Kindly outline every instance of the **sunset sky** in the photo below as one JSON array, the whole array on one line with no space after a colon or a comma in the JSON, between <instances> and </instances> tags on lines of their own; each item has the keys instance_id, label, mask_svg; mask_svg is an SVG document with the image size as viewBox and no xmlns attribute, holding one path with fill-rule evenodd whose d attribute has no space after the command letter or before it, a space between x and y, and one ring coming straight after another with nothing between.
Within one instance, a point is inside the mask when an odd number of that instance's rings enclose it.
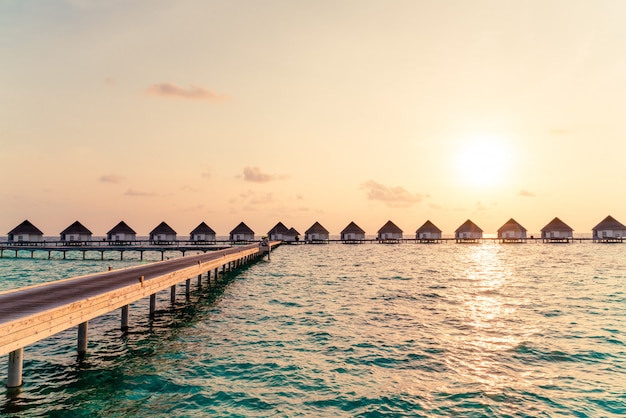
<instances>
[{"instance_id":1,"label":"sunset sky","mask_svg":"<svg viewBox=\"0 0 626 418\"><path fill-rule=\"evenodd\" d=\"M626 20L626 1L557 0L263 1L56 0L44 1L0 0L0 145L3 175L0 185L0 234L5 234L26 218L52 237L77 219L97 235L103 235L122 219L143 236L164 220L183 237L203 220L223 236L243 220L260 235L280 221L303 232L317 220L336 235L352 220L372 235L389 219L411 236L428 218L449 235L469 217L487 233L493 233L512 216L533 234L557 215L578 233L587 233L608 214L626 224Z\"/></svg>"}]
</instances>

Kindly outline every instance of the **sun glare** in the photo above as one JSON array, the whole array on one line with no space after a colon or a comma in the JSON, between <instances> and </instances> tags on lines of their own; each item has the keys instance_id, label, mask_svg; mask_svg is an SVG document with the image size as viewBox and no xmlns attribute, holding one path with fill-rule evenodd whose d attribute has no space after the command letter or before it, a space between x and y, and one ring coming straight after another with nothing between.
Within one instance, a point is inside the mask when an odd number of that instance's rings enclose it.
<instances>
[{"instance_id":1,"label":"sun glare","mask_svg":"<svg viewBox=\"0 0 626 418\"><path fill-rule=\"evenodd\" d=\"M504 139L500 138L485 136L474 136L464 140L457 156L456 167L461 180L466 185L476 187L492 187L503 183L506 179L512 159L510 148L507 144Z\"/></svg>"}]
</instances>

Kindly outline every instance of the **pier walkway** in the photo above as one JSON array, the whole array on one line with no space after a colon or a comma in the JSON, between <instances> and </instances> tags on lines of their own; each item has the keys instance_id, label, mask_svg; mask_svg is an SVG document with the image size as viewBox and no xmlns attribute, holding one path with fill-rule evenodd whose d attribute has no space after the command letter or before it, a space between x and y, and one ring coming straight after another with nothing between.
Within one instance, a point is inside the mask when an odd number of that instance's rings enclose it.
<instances>
[{"instance_id":1,"label":"pier walkway","mask_svg":"<svg viewBox=\"0 0 626 418\"><path fill-rule=\"evenodd\" d=\"M167 288L171 288L171 301L175 302L176 284L186 282L186 292L189 293L191 277L197 277L200 287L203 274L208 273L207 278L210 282L211 272L216 279L220 268L224 273L265 255L258 244L242 246L117 270L66 279L48 283L0 292L0 356L9 353L8 387L19 387L22 383L23 347L78 325L78 353L85 354L87 347L87 325L89 320L119 308L123 309L121 315L122 330L128 328L128 310L131 303L150 296L150 315L155 315L156 293ZM271 242L270 249L280 242Z\"/></svg>"}]
</instances>

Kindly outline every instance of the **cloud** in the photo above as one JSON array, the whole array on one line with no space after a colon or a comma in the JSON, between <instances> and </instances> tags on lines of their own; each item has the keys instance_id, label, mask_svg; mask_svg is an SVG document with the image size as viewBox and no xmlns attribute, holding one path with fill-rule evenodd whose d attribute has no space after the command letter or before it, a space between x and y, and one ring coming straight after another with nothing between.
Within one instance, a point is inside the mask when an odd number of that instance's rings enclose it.
<instances>
[{"instance_id":1,"label":"cloud","mask_svg":"<svg viewBox=\"0 0 626 418\"><path fill-rule=\"evenodd\" d=\"M99 179L100 182L110 183L119 184L125 181L126 177L114 174L110 174L108 175L102 175Z\"/></svg>"},{"instance_id":2,"label":"cloud","mask_svg":"<svg viewBox=\"0 0 626 418\"><path fill-rule=\"evenodd\" d=\"M219 95L212 91L201 87L192 85L188 88L185 88L172 83L162 83L158 84L154 84L146 89L147 94L163 97L169 97L218 102L228 100L228 96L224 95Z\"/></svg>"},{"instance_id":3,"label":"cloud","mask_svg":"<svg viewBox=\"0 0 626 418\"><path fill-rule=\"evenodd\" d=\"M531 192L524 189L523 189L517 194L520 196L528 197L532 197L536 196L535 194Z\"/></svg>"},{"instance_id":4,"label":"cloud","mask_svg":"<svg viewBox=\"0 0 626 418\"><path fill-rule=\"evenodd\" d=\"M147 192L139 191L133 189L129 189L123 194L126 196L140 197L151 196L155 196L156 194L151 192Z\"/></svg>"},{"instance_id":5,"label":"cloud","mask_svg":"<svg viewBox=\"0 0 626 418\"><path fill-rule=\"evenodd\" d=\"M260 183L264 183L277 180L283 180L289 177L285 175L274 175L263 173L259 167L245 167L243 173L243 179L246 181Z\"/></svg>"},{"instance_id":6,"label":"cloud","mask_svg":"<svg viewBox=\"0 0 626 418\"><path fill-rule=\"evenodd\" d=\"M208 168L203 172L201 173L201 177L206 178L211 178L211 172L210 168Z\"/></svg>"},{"instance_id":7,"label":"cloud","mask_svg":"<svg viewBox=\"0 0 626 418\"><path fill-rule=\"evenodd\" d=\"M391 207L409 207L416 203L420 203L423 199L425 195L411 193L402 187L398 186L394 187L385 186L372 180L369 180L360 186L365 189L369 200L376 200L384 202Z\"/></svg>"},{"instance_id":8,"label":"cloud","mask_svg":"<svg viewBox=\"0 0 626 418\"><path fill-rule=\"evenodd\" d=\"M188 185L183 185L180 189L181 191L197 193L200 190L192 186Z\"/></svg>"}]
</instances>

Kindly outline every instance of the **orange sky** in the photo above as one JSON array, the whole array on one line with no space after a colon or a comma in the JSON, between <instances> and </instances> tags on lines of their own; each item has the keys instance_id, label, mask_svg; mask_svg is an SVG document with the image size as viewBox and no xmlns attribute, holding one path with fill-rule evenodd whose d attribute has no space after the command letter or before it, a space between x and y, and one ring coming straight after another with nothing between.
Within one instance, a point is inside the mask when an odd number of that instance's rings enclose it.
<instances>
[{"instance_id":1,"label":"orange sky","mask_svg":"<svg viewBox=\"0 0 626 418\"><path fill-rule=\"evenodd\" d=\"M317 220L335 235L352 220L372 235L390 218L409 235L429 218L448 235L469 217L490 234L512 216L533 233L558 216L580 233L586 233L608 214L626 223L626 199L621 193L626 132L623 114L626 86L626 3L622 1L377 1L161 1L77 0L34 2L7 0L0 3L0 145L4 175L0 184L0 226L7 232L26 218L49 235L55 235L77 219L99 236L123 219L142 236L164 220L183 236L204 220L222 236L243 220L261 235L280 220L302 232Z\"/></svg>"}]
</instances>

